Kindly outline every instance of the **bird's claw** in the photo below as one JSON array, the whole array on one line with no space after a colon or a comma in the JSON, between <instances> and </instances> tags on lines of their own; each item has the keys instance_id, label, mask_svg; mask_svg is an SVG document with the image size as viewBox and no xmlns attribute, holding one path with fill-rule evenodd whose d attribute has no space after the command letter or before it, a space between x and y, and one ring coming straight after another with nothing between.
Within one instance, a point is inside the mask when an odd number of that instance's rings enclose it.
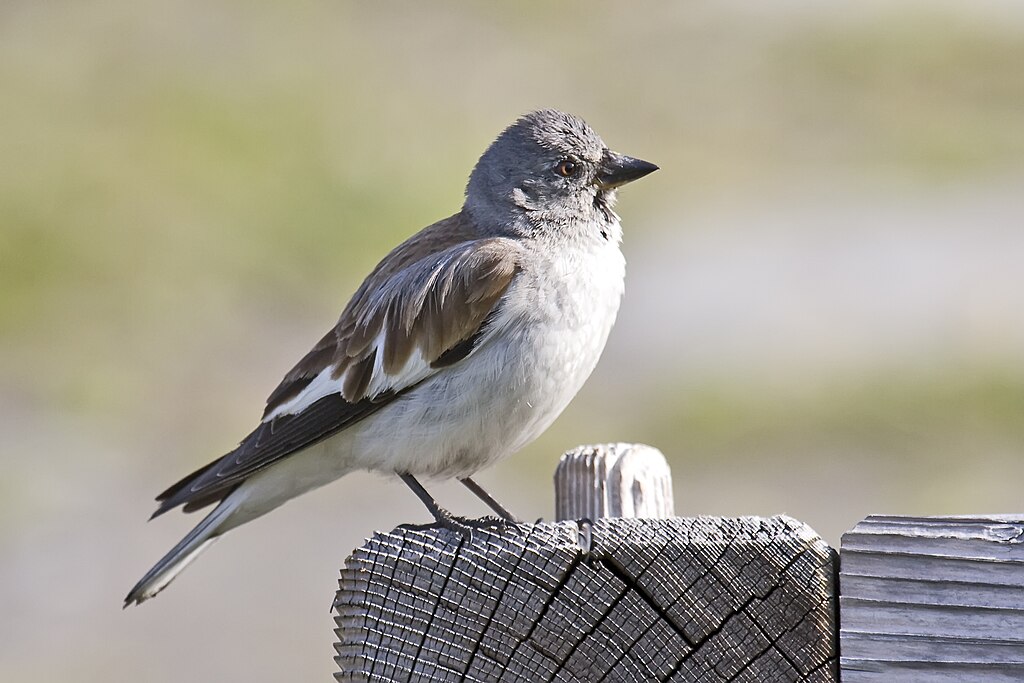
<instances>
[{"instance_id":1,"label":"bird's claw","mask_svg":"<svg viewBox=\"0 0 1024 683\"><path fill-rule=\"evenodd\" d=\"M497 530L517 527L520 522L508 520L495 516L487 516L479 518L468 518L449 514L440 516L433 523L425 524L402 524L397 528L416 531L424 531L432 529L442 528L459 534L467 541L471 540L474 530Z\"/></svg>"}]
</instances>

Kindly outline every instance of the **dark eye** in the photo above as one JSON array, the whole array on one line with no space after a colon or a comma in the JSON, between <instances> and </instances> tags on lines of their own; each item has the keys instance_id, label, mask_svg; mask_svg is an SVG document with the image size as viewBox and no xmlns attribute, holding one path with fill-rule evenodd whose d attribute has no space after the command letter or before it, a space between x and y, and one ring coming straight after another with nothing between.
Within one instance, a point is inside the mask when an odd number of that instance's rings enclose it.
<instances>
[{"instance_id":1,"label":"dark eye","mask_svg":"<svg viewBox=\"0 0 1024 683\"><path fill-rule=\"evenodd\" d=\"M567 160L560 162L556 168L556 172L563 177L572 177L578 172L579 166L577 163L570 160Z\"/></svg>"}]
</instances>

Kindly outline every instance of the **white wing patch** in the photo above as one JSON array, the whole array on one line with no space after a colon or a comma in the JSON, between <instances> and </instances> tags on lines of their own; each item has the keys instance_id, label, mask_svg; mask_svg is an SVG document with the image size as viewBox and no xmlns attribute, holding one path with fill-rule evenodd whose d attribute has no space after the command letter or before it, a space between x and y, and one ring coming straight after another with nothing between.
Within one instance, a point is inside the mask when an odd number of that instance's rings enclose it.
<instances>
[{"instance_id":1,"label":"white wing patch","mask_svg":"<svg viewBox=\"0 0 1024 683\"><path fill-rule=\"evenodd\" d=\"M386 374L383 368L383 349L386 332L382 331L372 343L372 351L375 355L373 370L366 396L371 398L388 391L398 392L423 380L439 371L430 367L419 348L415 348L403 367L396 374ZM337 379L331 377L336 367L332 364L322 370L299 394L282 404L266 415L262 421L265 423L283 415L298 415L322 398L334 394L341 394L348 373L353 372L351 367ZM386 320L383 327L386 331L389 326Z\"/></svg>"},{"instance_id":2,"label":"white wing patch","mask_svg":"<svg viewBox=\"0 0 1024 683\"><path fill-rule=\"evenodd\" d=\"M331 376L335 366L331 365L323 369L299 394L280 405L264 417L262 422L266 423L282 415L289 414L298 414L320 399L331 394L340 393L343 378L333 380Z\"/></svg>"},{"instance_id":3,"label":"white wing patch","mask_svg":"<svg viewBox=\"0 0 1024 683\"><path fill-rule=\"evenodd\" d=\"M374 341L373 346L375 350L374 368L367 391L367 396L372 397L377 396L389 390L397 392L418 383L438 371L430 367L418 346L414 348L408 359L399 371L391 376L383 370L383 352L386 330L390 327L386 319L383 330Z\"/></svg>"}]
</instances>

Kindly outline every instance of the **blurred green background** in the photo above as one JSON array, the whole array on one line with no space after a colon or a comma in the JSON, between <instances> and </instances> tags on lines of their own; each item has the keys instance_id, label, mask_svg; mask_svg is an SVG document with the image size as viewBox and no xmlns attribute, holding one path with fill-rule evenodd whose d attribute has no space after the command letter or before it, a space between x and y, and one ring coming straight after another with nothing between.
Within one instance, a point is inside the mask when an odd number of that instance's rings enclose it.
<instances>
[{"instance_id":1,"label":"blurred green background","mask_svg":"<svg viewBox=\"0 0 1024 683\"><path fill-rule=\"evenodd\" d=\"M673 464L678 514L793 514L833 542L868 512L936 514L1022 511L1024 436L1024 5L1008 1L887 2L467 3L12 1L0 5L0 565L0 679L7 681L327 680L334 668L329 608L342 558L373 531L427 516L401 484L355 474L225 538L159 599L122 613L119 602L129 586L198 519L175 514L146 526L153 495L190 470L227 450L256 423L265 397L288 368L328 328L366 271L398 240L459 208L466 176L480 153L503 127L525 111L554 105L585 117L614 149L657 162L663 170L621 193L628 270L626 299L602 363L575 403L541 441L479 478L522 517L552 516L551 475L559 453L581 442L642 441L661 447ZM464 513L483 513L457 486L434 487L441 502Z\"/></svg>"}]
</instances>

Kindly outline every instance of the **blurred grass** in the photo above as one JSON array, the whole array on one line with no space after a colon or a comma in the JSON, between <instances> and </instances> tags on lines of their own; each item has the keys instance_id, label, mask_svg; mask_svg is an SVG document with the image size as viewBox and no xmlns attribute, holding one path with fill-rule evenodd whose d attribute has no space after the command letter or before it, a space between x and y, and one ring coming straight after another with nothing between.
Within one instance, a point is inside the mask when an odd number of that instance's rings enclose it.
<instances>
[{"instance_id":1,"label":"blurred grass","mask_svg":"<svg viewBox=\"0 0 1024 683\"><path fill-rule=\"evenodd\" d=\"M781 48L780 61L797 96L789 101L802 106L807 92L818 95L818 106L807 107L827 115L808 124L823 135L839 130L844 132L832 152L870 168L886 167L911 173L920 181L962 180L965 175L1019 168L1024 152L1024 125L1020 124L1024 97L1024 77L1010 65L1024 63L1024 46L1019 25L998 23L941 9L929 12L894 9L883 17L849 19L823 30L801 32Z\"/></svg>"},{"instance_id":2,"label":"blurred grass","mask_svg":"<svg viewBox=\"0 0 1024 683\"><path fill-rule=\"evenodd\" d=\"M630 418L638 432L657 442L672 442L684 433L688 451L718 458L733 453L750 453L762 448L791 451L795 458L847 450L857 451L867 464L875 457L889 457L903 449L925 450L933 464L945 459L968 458L996 440L1008 444L1024 441L1024 375L1019 367L964 368L953 366L935 372L907 371L894 375L890 372L844 377L830 377L827 385L791 386L769 391L751 391L749 385L721 382L688 387L684 395L676 393L674 398ZM660 395L673 397L669 384ZM674 386L686 385L686 378L678 378Z\"/></svg>"}]
</instances>

